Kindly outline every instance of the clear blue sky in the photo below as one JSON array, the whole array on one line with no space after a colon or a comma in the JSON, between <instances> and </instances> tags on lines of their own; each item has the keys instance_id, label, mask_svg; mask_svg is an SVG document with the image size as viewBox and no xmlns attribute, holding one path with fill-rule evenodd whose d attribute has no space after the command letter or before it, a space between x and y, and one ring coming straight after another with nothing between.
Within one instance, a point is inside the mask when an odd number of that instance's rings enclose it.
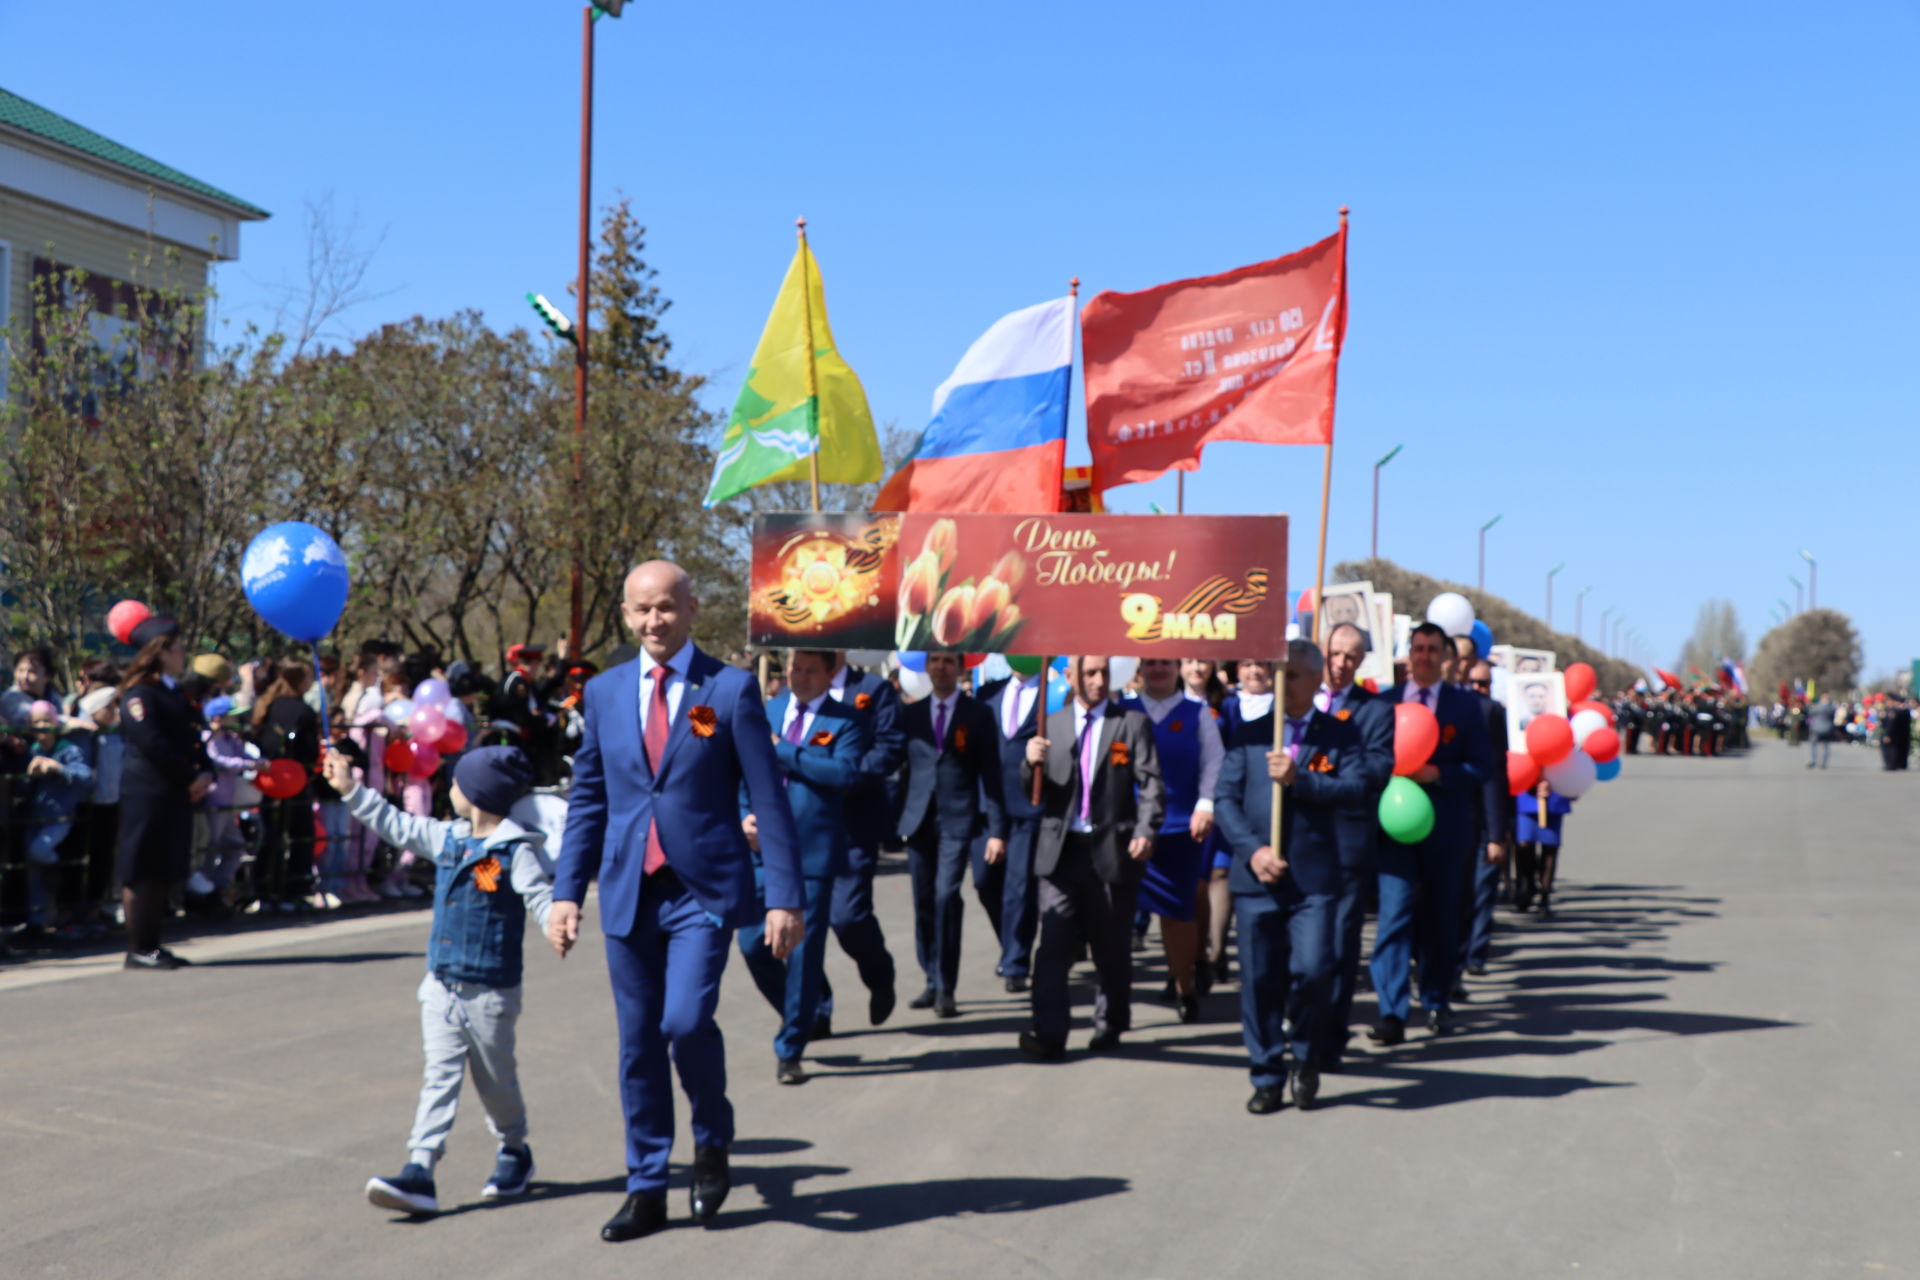
<instances>
[{"instance_id":1,"label":"clear blue sky","mask_svg":"<svg viewBox=\"0 0 1920 1280\"><path fill-rule=\"evenodd\" d=\"M1912 2L1806 5L1230 6L1018 3L665 6L633 0L624 19L600 23L596 196L628 191L647 225L678 354L730 404L792 248L792 218L808 216L841 349L864 379L877 417L915 429L964 346L998 315L1065 291L1129 290L1278 255L1330 233L1339 204L1352 205L1351 322L1341 380L1329 562L1367 553L1371 463L1398 442L1407 449L1386 471L1381 551L1413 568L1472 582L1477 525L1493 515L1487 586L1538 613L1546 570L1562 559L1555 620L1588 583L1587 630L1609 604L1625 611L1663 665L1677 653L1704 596L1731 597L1753 643L1809 547L1820 559L1820 601L1853 614L1874 675L1920 657L1920 604L1908 578L1919 458L1920 12ZM562 297L574 261L580 9L562 2L281 5L204 0L191 6L0 0L0 84L271 210L219 281L228 318L270 321L273 283L297 279L305 251L303 205L326 196L384 237L372 273L384 296L347 317L349 334L405 315L478 307L500 324L526 324L525 290ZM1311 581L1320 451L1226 445L1187 484L1190 512L1287 511L1296 517L1291 583ZM1118 510L1172 505L1172 478L1110 495Z\"/></svg>"}]
</instances>

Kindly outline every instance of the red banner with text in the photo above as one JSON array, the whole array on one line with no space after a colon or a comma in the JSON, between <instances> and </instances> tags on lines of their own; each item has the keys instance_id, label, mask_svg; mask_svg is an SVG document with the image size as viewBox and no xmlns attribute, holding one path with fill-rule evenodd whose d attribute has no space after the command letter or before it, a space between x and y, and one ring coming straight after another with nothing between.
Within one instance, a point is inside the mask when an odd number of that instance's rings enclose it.
<instances>
[{"instance_id":1,"label":"red banner with text","mask_svg":"<svg viewBox=\"0 0 1920 1280\"><path fill-rule=\"evenodd\" d=\"M1229 659L1284 654L1286 639L1287 516L1194 516L798 513L757 515L753 527L749 631L751 644L801 647L1043 655L1099 654Z\"/></svg>"},{"instance_id":2,"label":"red banner with text","mask_svg":"<svg viewBox=\"0 0 1920 1280\"><path fill-rule=\"evenodd\" d=\"M1197 470L1202 447L1217 440L1283 444L1328 444L1332 437L1338 361L1346 323L1345 228L1331 237L1285 257L1214 276L1179 281L1131 294L1102 292L1081 312L1086 404L1094 490L1150 480L1170 469Z\"/></svg>"}]
</instances>

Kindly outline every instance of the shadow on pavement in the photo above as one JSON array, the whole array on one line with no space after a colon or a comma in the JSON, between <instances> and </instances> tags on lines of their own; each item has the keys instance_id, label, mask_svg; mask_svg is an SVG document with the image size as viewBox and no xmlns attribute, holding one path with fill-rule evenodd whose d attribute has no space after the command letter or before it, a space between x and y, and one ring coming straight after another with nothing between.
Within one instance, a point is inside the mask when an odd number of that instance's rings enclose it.
<instances>
[{"instance_id":1,"label":"shadow on pavement","mask_svg":"<svg viewBox=\"0 0 1920 1280\"><path fill-rule=\"evenodd\" d=\"M1093 1176L1057 1179L1025 1177L990 1177L951 1179L842 1188L792 1195L793 1184L809 1176L829 1176L846 1171L805 1165L790 1171L776 1168L735 1168L735 1182L750 1181L768 1202L763 1208L722 1214L709 1224L708 1230L727 1230L774 1222L790 1222L829 1232L859 1233L966 1215L1016 1213L1043 1210L1128 1191L1126 1179Z\"/></svg>"},{"instance_id":2,"label":"shadow on pavement","mask_svg":"<svg viewBox=\"0 0 1920 1280\"><path fill-rule=\"evenodd\" d=\"M425 952L415 950L373 951L301 956L257 956L195 961L192 967L198 969L210 969L242 967L358 964L423 957Z\"/></svg>"}]
</instances>

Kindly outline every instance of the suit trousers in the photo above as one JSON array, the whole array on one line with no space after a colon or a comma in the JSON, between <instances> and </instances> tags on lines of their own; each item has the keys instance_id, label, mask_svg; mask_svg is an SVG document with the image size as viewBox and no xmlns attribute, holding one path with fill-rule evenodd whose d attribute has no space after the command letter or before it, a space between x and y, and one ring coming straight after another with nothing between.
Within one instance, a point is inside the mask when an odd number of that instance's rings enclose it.
<instances>
[{"instance_id":1,"label":"suit trousers","mask_svg":"<svg viewBox=\"0 0 1920 1280\"><path fill-rule=\"evenodd\" d=\"M1130 1031L1132 967L1131 926L1137 900L1137 887L1134 883L1108 884L1095 873L1087 850L1071 835L1053 875L1038 880L1039 928L1031 985L1034 1033L1045 1042L1064 1045L1071 1023L1070 974L1077 946L1084 941L1096 970L1096 993L1093 1016L1095 1030Z\"/></svg>"},{"instance_id":2,"label":"suit trousers","mask_svg":"<svg viewBox=\"0 0 1920 1280\"><path fill-rule=\"evenodd\" d=\"M522 1146L528 1134L526 1112L516 1070L516 1023L522 1008L522 988L495 988L468 982L444 982L430 972L418 988L425 1064L422 1087L408 1148L412 1159L431 1168L444 1149L447 1135L453 1127L464 1077L470 1073L487 1116L489 1130L502 1145Z\"/></svg>"},{"instance_id":3,"label":"suit trousers","mask_svg":"<svg viewBox=\"0 0 1920 1280\"><path fill-rule=\"evenodd\" d=\"M1436 835L1411 846L1383 839L1379 853L1379 915L1370 969L1382 1016L1406 1020L1410 1004L1410 970L1417 927L1421 1004L1430 1011L1450 1008L1451 992L1459 971L1460 907L1467 877L1466 860L1471 846Z\"/></svg>"},{"instance_id":4,"label":"suit trousers","mask_svg":"<svg viewBox=\"0 0 1920 1280\"><path fill-rule=\"evenodd\" d=\"M930 818L909 843L908 851L914 901L916 954L928 988L951 996L957 988L964 908L963 886L969 862L968 842L938 833Z\"/></svg>"},{"instance_id":5,"label":"suit trousers","mask_svg":"<svg viewBox=\"0 0 1920 1280\"><path fill-rule=\"evenodd\" d=\"M1000 863L989 867L985 860L986 836L976 837L971 847L974 886L982 907L986 910L1000 944L1000 956L995 973L1004 978L1027 977L1031 970L1031 958L1038 922L1038 891L1031 865L1041 817L1037 813L1029 818L1010 818L1005 855Z\"/></svg>"},{"instance_id":6,"label":"suit trousers","mask_svg":"<svg viewBox=\"0 0 1920 1280\"><path fill-rule=\"evenodd\" d=\"M671 1063L689 1100L696 1146L730 1146L734 1135L734 1115L726 1094L724 1039L714 1017L732 933L709 915L669 871L661 871L643 886L631 933L605 939L620 1044L619 1087L627 1131L628 1192L664 1196L675 1125Z\"/></svg>"},{"instance_id":7,"label":"suit trousers","mask_svg":"<svg viewBox=\"0 0 1920 1280\"><path fill-rule=\"evenodd\" d=\"M1462 950L1462 966L1471 965L1484 966L1488 959L1493 928L1495 904L1501 880L1502 868L1487 861L1486 845L1481 843L1472 873L1470 907Z\"/></svg>"},{"instance_id":8,"label":"suit trousers","mask_svg":"<svg viewBox=\"0 0 1920 1280\"><path fill-rule=\"evenodd\" d=\"M1367 890L1376 873L1365 868L1343 865L1340 871L1339 891L1334 895L1331 940L1333 951L1333 971L1330 984L1327 1013L1319 1040L1318 1055L1322 1063L1341 1061L1346 1050L1353 997L1357 984L1362 951L1362 934L1367 911Z\"/></svg>"},{"instance_id":9,"label":"suit trousers","mask_svg":"<svg viewBox=\"0 0 1920 1280\"><path fill-rule=\"evenodd\" d=\"M766 941L764 918L740 930L737 943L756 987L783 1019L772 1043L777 1058L783 1061L800 1058L820 1011L834 878L808 878L803 881L805 934L799 946L784 961L776 958Z\"/></svg>"},{"instance_id":10,"label":"suit trousers","mask_svg":"<svg viewBox=\"0 0 1920 1280\"><path fill-rule=\"evenodd\" d=\"M895 964L887 946L883 929L873 909L873 887L877 864L877 850L855 850L850 854L854 869L833 879L829 921L843 951L854 961L863 984L870 991L891 990L895 983ZM832 1010L831 988L825 987L821 1012L830 1015Z\"/></svg>"},{"instance_id":11,"label":"suit trousers","mask_svg":"<svg viewBox=\"0 0 1920 1280\"><path fill-rule=\"evenodd\" d=\"M1290 1048L1297 1066L1308 1061L1326 1041L1335 966L1334 942L1338 894L1304 894L1290 877L1273 892L1233 895L1239 931L1243 1035L1250 1058L1250 1073L1254 1087L1277 1087L1287 1078L1286 1055Z\"/></svg>"}]
</instances>

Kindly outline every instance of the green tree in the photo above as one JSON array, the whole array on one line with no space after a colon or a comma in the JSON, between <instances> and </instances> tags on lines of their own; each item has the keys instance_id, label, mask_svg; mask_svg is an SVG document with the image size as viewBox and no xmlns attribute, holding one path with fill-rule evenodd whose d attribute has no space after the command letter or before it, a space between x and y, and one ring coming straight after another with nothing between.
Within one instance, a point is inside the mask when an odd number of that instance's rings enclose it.
<instances>
[{"instance_id":1,"label":"green tree","mask_svg":"<svg viewBox=\"0 0 1920 1280\"><path fill-rule=\"evenodd\" d=\"M1864 659L1858 634L1846 614L1830 609L1810 609L1796 615L1761 637L1748 668L1750 684L1758 696L1772 696L1782 681L1813 681L1820 690L1838 694L1854 689Z\"/></svg>"},{"instance_id":2,"label":"green tree","mask_svg":"<svg viewBox=\"0 0 1920 1280\"><path fill-rule=\"evenodd\" d=\"M1734 607L1729 600L1714 598L1703 602L1698 611L1693 631L1680 653L1681 670L1696 668L1712 676L1723 659L1744 660L1746 656L1746 641Z\"/></svg>"}]
</instances>

